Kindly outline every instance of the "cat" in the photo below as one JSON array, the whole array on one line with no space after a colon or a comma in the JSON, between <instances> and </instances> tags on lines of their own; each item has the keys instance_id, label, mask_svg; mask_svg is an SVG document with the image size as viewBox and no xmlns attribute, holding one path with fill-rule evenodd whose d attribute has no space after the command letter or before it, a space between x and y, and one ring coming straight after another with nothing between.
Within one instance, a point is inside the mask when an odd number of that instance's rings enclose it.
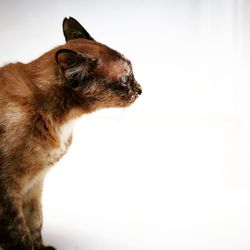
<instances>
[{"instance_id":1,"label":"cat","mask_svg":"<svg viewBox=\"0 0 250 250\"><path fill-rule=\"evenodd\" d=\"M142 88L137 82L134 77L130 61L118 52L94 40L78 21L70 17L63 20L63 30L66 43L51 50L32 62L25 64L21 63L9 64L0 69L0 245L3 250L52 250L56 248L49 246L44 246L41 234L42 220L41 198L44 179L48 171L66 152L72 141L72 131L74 120L81 116L103 108L116 107L129 107L142 92Z\"/></svg>"}]
</instances>

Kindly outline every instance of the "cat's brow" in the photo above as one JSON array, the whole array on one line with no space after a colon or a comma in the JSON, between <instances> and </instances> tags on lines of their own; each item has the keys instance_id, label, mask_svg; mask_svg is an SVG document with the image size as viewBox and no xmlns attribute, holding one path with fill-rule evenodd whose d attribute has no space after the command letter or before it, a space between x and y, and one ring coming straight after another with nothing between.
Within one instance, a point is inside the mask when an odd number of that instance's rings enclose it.
<instances>
[{"instance_id":1,"label":"cat's brow","mask_svg":"<svg viewBox=\"0 0 250 250\"><path fill-rule=\"evenodd\" d=\"M124 58L123 59L123 66L125 70L126 70L128 75L131 75L132 73L132 65L130 61L128 59Z\"/></svg>"}]
</instances>

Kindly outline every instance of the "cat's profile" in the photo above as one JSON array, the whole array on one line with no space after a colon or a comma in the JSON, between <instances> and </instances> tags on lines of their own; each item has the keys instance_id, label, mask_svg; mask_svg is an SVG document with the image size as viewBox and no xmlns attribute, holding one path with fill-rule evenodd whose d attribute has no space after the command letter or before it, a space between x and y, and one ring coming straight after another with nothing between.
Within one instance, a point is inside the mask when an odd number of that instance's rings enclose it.
<instances>
[{"instance_id":1,"label":"cat's profile","mask_svg":"<svg viewBox=\"0 0 250 250\"><path fill-rule=\"evenodd\" d=\"M4 250L33 250L56 249L52 247L44 247L41 232L42 224L41 197L43 182L46 173L66 152L72 140L72 126L75 119L84 114L93 112L99 109L111 107L126 107L132 104L141 93L141 87L135 80L130 62L118 52L94 40L84 28L72 17L64 19L63 28L66 43L49 51L37 59L27 64L20 63L10 64L0 68L0 247Z\"/></svg>"}]
</instances>

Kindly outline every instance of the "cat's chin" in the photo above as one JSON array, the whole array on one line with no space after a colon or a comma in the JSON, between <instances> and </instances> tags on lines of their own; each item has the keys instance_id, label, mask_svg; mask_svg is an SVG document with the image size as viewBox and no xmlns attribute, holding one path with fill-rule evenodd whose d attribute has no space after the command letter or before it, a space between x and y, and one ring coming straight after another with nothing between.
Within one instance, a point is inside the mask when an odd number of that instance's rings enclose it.
<instances>
[{"instance_id":1,"label":"cat's chin","mask_svg":"<svg viewBox=\"0 0 250 250\"><path fill-rule=\"evenodd\" d=\"M128 107L134 103L137 98L138 97L135 97L133 98L128 101L127 101L119 106L119 107L124 108Z\"/></svg>"},{"instance_id":2,"label":"cat's chin","mask_svg":"<svg viewBox=\"0 0 250 250\"><path fill-rule=\"evenodd\" d=\"M133 93L135 94L131 95L130 100L131 104L134 103L137 98L138 98L139 94L137 93Z\"/></svg>"},{"instance_id":3,"label":"cat's chin","mask_svg":"<svg viewBox=\"0 0 250 250\"><path fill-rule=\"evenodd\" d=\"M134 103L138 97L140 95L138 93L134 93L130 95L131 96L126 97L126 102L125 103L126 107L127 107Z\"/></svg>"}]
</instances>

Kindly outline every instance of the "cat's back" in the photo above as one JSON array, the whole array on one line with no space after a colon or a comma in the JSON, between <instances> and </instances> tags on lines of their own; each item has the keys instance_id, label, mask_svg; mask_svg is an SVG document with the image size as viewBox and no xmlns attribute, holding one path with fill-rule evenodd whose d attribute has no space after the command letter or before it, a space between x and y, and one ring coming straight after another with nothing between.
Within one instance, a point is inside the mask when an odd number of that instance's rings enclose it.
<instances>
[{"instance_id":1,"label":"cat's back","mask_svg":"<svg viewBox=\"0 0 250 250\"><path fill-rule=\"evenodd\" d=\"M26 115L29 111L25 107L28 100L32 92L27 83L27 80L25 74L22 69L22 63L17 63L15 64L9 64L1 68L0 69L0 125L5 131L8 130L8 133L17 135L14 137L18 137L18 136L22 130L22 124L24 124ZM17 133L18 128L19 132Z\"/></svg>"},{"instance_id":2,"label":"cat's back","mask_svg":"<svg viewBox=\"0 0 250 250\"><path fill-rule=\"evenodd\" d=\"M31 96L32 92L27 74L25 70L24 64L20 63L11 63L0 68L0 97L1 97L0 101L7 101L16 102L20 101L20 98L27 98L30 94Z\"/></svg>"}]
</instances>

